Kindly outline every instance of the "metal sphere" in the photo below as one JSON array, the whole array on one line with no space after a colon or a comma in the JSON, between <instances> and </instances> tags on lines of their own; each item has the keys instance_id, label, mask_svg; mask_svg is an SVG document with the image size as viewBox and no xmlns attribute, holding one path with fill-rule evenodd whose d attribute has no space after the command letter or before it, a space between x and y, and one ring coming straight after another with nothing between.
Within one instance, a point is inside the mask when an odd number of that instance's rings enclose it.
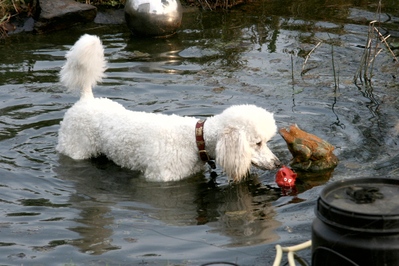
<instances>
[{"instance_id":1,"label":"metal sphere","mask_svg":"<svg viewBox=\"0 0 399 266\"><path fill-rule=\"evenodd\" d=\"M125 14L125 19L128 27L134 34L146 36L166 36L174 34L181 24L182 16L182 8L179 0L126 0L124 12Z\"/></svg>"}]
</instances>

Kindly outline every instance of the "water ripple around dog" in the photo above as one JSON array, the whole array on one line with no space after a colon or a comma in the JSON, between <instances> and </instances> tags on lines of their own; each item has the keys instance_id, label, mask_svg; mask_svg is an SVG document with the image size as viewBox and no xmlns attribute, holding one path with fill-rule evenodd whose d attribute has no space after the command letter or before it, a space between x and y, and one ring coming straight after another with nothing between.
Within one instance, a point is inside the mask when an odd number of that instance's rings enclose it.
<instances>
[{"instance_id":1,"label":"water ripple around dog","mask_svg":"<svg viewBox=\"0 0 399 266\"><path fill-rule=\"evenodd\" d=\"M391 75L396 69L391 63L391 58L383 53L376 63L374 91L354 87L352 81L367 35L367 28L360 18L364 14L369 15L364 6L337 13L335 7L293 2L284 6L278 1L266 3L261 1L227 12L194 12L184 16L183 28L171 39L136 39L122 26L84 26L63 32L40 35L16 35L0 43L0 89L2 93L0 111L0 227L1 231L0 254L5 264L80 265L126 265L151 263L195 265L223 259L245 265L268 265L274 260L274 244L292 245L309 239L314 206L318 195L327 180L308 180L297 193L283 197L267 186L274 186L274 172L254 171L259 176L241 184L229 184L225 175L218 170L217 184L210 182L209 172L180 182L166 183L149 183L142 179L139 173L120 168L104 158L76 162L55 152L58 126L65 112L77 99L77 95L67 94L58 82L58 73L63 63L65 53L83 32L98 34L103 41L109 64L106 80L94 89L95 96L108 97L133 110L205 117L218 113L231 104L253 103L273 111L280 127L295 123L335 145L340 162L331 180L340 180L360 176L377 176L398 177L397 81ZM288 163L291 157L283 140L277 136L269 144L283 162ZM341 76L339 90L335 92L331 63L332 44ZM300 75L304 58L321 37L324 41L308 60L306 75ZM301 10L296 15L292 10Z\"/></svg>"}]
</instances>

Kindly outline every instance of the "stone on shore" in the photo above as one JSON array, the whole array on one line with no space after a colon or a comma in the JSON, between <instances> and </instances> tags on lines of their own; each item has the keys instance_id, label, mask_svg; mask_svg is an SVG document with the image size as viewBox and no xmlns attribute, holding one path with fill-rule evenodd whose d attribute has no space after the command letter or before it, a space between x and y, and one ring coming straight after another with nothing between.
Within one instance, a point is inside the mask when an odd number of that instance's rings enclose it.
<instances>
[{"instance_id":1,"label":"stone on shore","mask_svg":"<svg viewBox=\"0 0 399 266\"><path fill-rule=\"evenodd\" d=\"M39 33L43 33L58 30L65 29L77 24L89 22L93 21L96 16L97 12L97 7L87 4L78 3L73 0L39 0L40 12L39 16L34 26L35 31Z\"/></svg>"}]
</instances>

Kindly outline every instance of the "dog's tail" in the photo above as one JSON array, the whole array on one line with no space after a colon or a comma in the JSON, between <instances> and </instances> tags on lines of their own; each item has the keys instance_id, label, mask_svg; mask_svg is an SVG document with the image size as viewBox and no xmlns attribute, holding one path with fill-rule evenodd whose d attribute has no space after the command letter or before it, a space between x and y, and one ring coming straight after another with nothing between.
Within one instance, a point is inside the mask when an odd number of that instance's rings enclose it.
<instances>
[{"instance_id":1,"label":"dog's tail","mask_svg":"<svg viewBox=\"0 0 399 266\"><path fill-rule=\"evenodd\" d=\"M106 61L104 58L104 49L100 39L96 36L85 34L79 39L65 56L67 60L60 72L60 82L67 87L69 91L79 91L82 97L86 96L93 97L92 89L97 83L102 81L102 79L105 75L104 72L106 69Z\"/></svg>"}]
</instances>

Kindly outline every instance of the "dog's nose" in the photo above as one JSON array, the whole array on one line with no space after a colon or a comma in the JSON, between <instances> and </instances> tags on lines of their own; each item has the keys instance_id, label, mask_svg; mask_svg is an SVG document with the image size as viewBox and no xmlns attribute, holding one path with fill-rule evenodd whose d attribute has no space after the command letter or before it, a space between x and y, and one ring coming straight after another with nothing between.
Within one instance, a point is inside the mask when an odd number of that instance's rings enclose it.
<instances>
[{"instance_id":1,"label":"dog's nose","mask_svg":"<svg viewBox=\"0 0 399 266\"><path fill-rule=\"evenodd\" d=\"M282 165L281 161L277 158L276 158L274 162L275 169L276 168L280 168Z\"/></svg>"}]
</instances>

